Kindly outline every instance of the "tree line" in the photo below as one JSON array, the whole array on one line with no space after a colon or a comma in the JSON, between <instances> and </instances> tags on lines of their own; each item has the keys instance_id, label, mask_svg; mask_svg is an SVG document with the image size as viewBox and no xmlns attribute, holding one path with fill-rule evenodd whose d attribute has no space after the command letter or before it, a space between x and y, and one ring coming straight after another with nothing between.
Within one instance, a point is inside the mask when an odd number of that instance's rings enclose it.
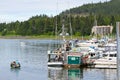
<instances>
[{"instance_id":1,"label":"tree line","mask_svg":"<svg viewBox=\"0 0 120 80\"><path fill-rule=\"evenodd\" d=\"M30 36L33 35L55 35L56 23L57 21L57 25L58 31L60 31L62 27L63 21L62 23L62 19L65 19L64 20L65 28L68 30L66 31L70 33L70 31L69 24L71 20L71 22L73 33L73 35L80 36L90 35L91 34L91 30L94 25L95 17L94 15L90 15L85 17L83 16L76 15L75 17L75 15L67 16L67 15L63 18L60 16L60 15L53 17L49 17L45 15L43 15L37 16L39 15L35 16L26 21L22 22L16 21L17 22L5 23L0 23L0 32L2 36L9 35L9 34L14 35ZM104 15L100 15L96 16L96 18L98 25L112 25L114 27L113 32L113 33L117 33L114 31L116 30L115 25L116 27L116 21L120 21L120 15L110 16L109 14L108 16Z\"/></svg>"},{"instance_id":2,"label":"tree line","mask_svg":"<svg viewBox=\"0 0 120 80\"><path fill-rule=\"evenodd\" d=\"M91 35L91 30L94 25L95 18L96 16L97 24L100 25L112 25L114 27L113 30L113 34L117 33L116 32L116 22L119 21L120 21L120 4L119 6L120 0L110 0L112 1L102 3L100 2L101 3L90 4L86 4L82 6L70 9L63 12L58 15L53 17L53 16L50 17L46 15L37 15L30 18L29 20L21 22L18 21L9 23L0 23L0 33L2 36L9 35L18 35L25 36L42 35L55 35L56 24L59 33L62 27L63 22L63 18L64 20L65 27L68 33L70 33L70 31L69 27L70 27L69 23L71 23L72 27L73 34L71 35L80 36L84 36Z\"/></svg>"}]
</instances>

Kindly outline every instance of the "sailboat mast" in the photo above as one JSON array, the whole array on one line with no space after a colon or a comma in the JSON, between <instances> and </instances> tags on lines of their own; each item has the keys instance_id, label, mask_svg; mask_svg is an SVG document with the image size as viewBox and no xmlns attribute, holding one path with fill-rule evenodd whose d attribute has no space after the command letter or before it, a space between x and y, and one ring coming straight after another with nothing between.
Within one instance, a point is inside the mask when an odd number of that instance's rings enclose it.
<instances>
[{"instance_id":1,"label":"sailboat mast","mask_svg":"<svg viewBox=\"0 0 120 80\"><path fill-rule=\"evenodd\" d=\"M58 26L57 18L57 14L56 16L55 20L56 18L55 23L56 21L55 26L55 34L57 40L58 37L58 32L57 27L58 29L57 25ZM58 8L58 2L57 0L57 4L56 15L58 11L57 12Z\"/></svg>"},{"instance_id":2,"label":"sailboat mast","mask_svg":"<svg viewBox=\"0 0 120 80\"><path fill-rule=\"evenodd\" d=\"M73 35L72 31L71 20L70 9L69 11L69 20L70 32L71 40L72 38L72 33Z\"/></svg>"},{"instance_id":3,"label":"sailboat mast","mask_svg":"<svg viewBox=\"0 0 120 80\"><path fill-rule=\"evenodd\" d=\"M65 31L64 20L63 18L62 23L62 36L64 41L66 41L65 38L66 34Z\"/></svg>"},{"instance_id":4,"label":"sailboat mast","mask_svg":"<svg viewBox=\"0 0 120 80\"><path fill-rule=\"evenodd\" d=\"M71 21L71 16L70 7L69 8L69 20L70 32L71 40L72 38L72 34L73 34L72 30ZM70 6L70 3L68 1L69 5Z\"/></svg>"},{"instance_id":5,"label":"sailboat mast","mask_svg":"<svg viewBox=\"0 0 120 80\"><path fill-rule=\"evenodd\" d=\"M58 26L57 21L57 15L56 17L56 21L55 30L55 35L57 40L58 33L56 32L58 32L57 29L57 24Z\"/></svg>"}]
</instances>

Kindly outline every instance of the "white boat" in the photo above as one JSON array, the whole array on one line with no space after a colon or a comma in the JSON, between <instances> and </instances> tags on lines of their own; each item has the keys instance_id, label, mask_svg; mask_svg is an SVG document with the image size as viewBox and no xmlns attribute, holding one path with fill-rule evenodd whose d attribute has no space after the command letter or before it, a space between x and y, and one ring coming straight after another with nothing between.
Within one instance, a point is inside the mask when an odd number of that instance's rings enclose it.
<instances>
[{"instance_id":1,"label":"white boat","mask_svg":"<svg viewBox=\"0 0 120 80\"><path fill-rule=\"evenodd\" d=\"M48 66L63 66L63 62L48 62Z\"/></svg>"},{"instance_id":2,"label":"white boat","mask_svg":"<svg viewBox=\"0 0 120 80\"><path fill-rule=\"evenodd\" d=\"M88 47L93 46L94 47L98 47L98 43L94 42L96 41L89 40L88 41L80 42L79 41L76 45L80 47Z\"/></svg>"},{"instance_id":3,"label":"white boat","mask_svg":"<svg viewBox=\"0 0 120 80\"><path fill-rule=\"evenodd\" d=\"M51 66L56 67L58 66L61 67L63 66L63 62L48 62L48 66L49 66L53 67Z\"/></svg>"},{"instance_id":4,"label":"white boat","mask_svg":"<svg viewBox=\"0 0 120 80\"><path fill-rule=\"evenodd\" d=\"M24 42L20 42L20 46L25 47L26 45L26 43Z\"/></svg>"},{"instance_id":5,"label":"white boat","mask_svg":"<svg viewBox=\"0 0 120 80\"><path fill-rule=\"evenodd\" d=\"M107 52L102 54L103 56L101 58L97 59L93 62L95 68L117 68L117 59L116 55L117 51L110 51L112 52Z\"/></svg>"},{"instance_id":6,"label":"white boat","mask_svg":"<svg viewBox=\"0 0 120 80\"><path fill-rule=\"evenodd\" d=\"M56 52L52 51L48 51L48 66L55 67L62 67L63 65L63 57L61 52L60 54L57 50Z\"/></svg>"},{"instance_id":7,"label":"white boat","mask_svg":"<svg viewBox=\"0 0 120 80\"><path fill-rule=\"evenodd\" d=\"M48 67L48 70L62 70L64 68L60 67Z\"/></svg>"}]
</instances>

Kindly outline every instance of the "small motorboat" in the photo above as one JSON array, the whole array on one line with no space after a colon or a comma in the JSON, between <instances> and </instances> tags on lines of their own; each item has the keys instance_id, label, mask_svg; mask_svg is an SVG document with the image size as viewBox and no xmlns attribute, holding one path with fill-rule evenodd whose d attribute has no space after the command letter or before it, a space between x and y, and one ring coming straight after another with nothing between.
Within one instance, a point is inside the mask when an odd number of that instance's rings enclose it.
<instances>
[{"instance_id":1,"label":"small motorboat","mask_svg":"<svg viewBox=\"0 0 120 80\"><path fill-rule=\"evenodd\" d=\"M11 67L12 68L20 68L21 66L19 62L17 61L13 61L13 63L12 61L10 65Z\"/></svg>"}]
</instances>

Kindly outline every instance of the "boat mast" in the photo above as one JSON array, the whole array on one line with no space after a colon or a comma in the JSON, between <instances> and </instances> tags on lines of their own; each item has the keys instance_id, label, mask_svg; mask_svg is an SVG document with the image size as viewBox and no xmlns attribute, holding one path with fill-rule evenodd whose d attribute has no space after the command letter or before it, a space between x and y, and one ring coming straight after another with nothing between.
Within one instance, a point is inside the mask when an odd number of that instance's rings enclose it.
<instances>
[{"instance_id":1,"label":"boat mast","mask_svg":"<svg viewBox=\"0 0 120 80\"><path fill-rule=\"evenodd\" d=\"M93 26L98 26L96 16L95 14L94 18L94 22ZM95 37L98 38L98 35L97 37L98 34L95 34Z\"/></svg>"},{"instance_id":2,"label":"boat mast","mask_svg":"<svg viewBox=\"0 0 120 80\"><path fill-rule=\"evenodd\" d=\"M70 31L71 41L72 39L72 33L73 35L72 31L71 20L71 16L70 7L69 8L69 21ZM68 1L69 5L70 6L70 3Z\"/></svg>"},{"instance_id":3,"label":"boat mast","mask_svg":"<svg viewBox=\"0 0 120 80\"><path fill-rule=\"evenodd\" d=\"M57 31L58 33L57 26L58 26L57 17L58 15L56 15L56 16L55 25L56 23L55 28L55 32L56 40L58 38L58 34ZM57 7L56 14L57 14L58 10L57 12L58 8L58 0L57 2Z\"/></svg>"},{"instance_id":4,"label":"boat mast","mask_svg":"<svg viewBox=\"0 0 120 80\"><path fill-rule=\"evenodd\" d=\"M57 30L57 24L58 26L57 21L57 15L56 17L56 23L55 27L56 25L55 30L55 32L56 40L58 35Z\"/></svg>"},{"instance_id":5,"label":"boat mast","mask_svg":"<svg viewBox=\"0 0 120 80\"><path fill-rule=\"evenodd\" d=\"M65 37L66 35L64 23L64 18L62 21L62 33L60 34L62 37L64 42L65 40L66 42Z\"/></svg>"},{"instance_id":6,"label":"boat mast","mask_svg":"<svg viewBox=\"0 0 120 80\"><path fill-rule=\"evenodd\" d=\"M57 13L55 20L55 35L57 42L57 49L59 46L60 41L57 39L59 38L58 35L59 34L58 29L58 0L56 2L57 6L56 11L56 15Z\"/></svg>"}]
</instances>

